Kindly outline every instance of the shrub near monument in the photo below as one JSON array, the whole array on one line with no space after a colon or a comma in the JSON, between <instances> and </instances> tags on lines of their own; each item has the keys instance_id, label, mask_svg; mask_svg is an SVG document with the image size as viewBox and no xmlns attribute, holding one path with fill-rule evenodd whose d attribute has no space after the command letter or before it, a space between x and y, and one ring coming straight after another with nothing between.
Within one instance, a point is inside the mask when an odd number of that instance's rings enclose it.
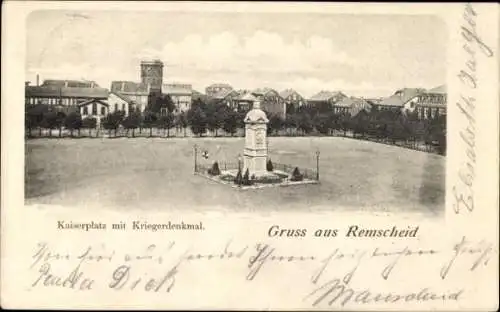
<instances>
[{"instance_id":1,"label":"shrub near monument","mask_svg":"<svg viewBox=\"0 0 500 312\"><path fill-rule=\"evenodd\" d=\"M208 174L213 175L211 176L216 176L220 175L221 172L220 171L219 166L217 160L215 163L214 161L213 167L208 170Z\"/></svg>"}]
</instances>

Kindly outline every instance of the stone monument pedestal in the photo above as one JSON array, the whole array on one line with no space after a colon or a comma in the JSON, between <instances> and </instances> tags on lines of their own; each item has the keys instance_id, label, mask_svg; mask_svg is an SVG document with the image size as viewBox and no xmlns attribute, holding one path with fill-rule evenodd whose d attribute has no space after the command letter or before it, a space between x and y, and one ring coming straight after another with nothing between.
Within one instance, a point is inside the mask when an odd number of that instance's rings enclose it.
<instances>
[{"instance_id":1,"label":"stone monument pedestal","mask_svg":"<svg viewBox=\"0 0 500 312\"><path fill-rule=\"evenodd\" d=\"M267 124L269 121L264 111L260 110L260 102L255 101L252 109L247 114L244 120L245 124L245 144L243 156L244 156L244 161L242 175L248 169L250 176L260 177L273 174L266 171L266 166L268 158L267 151Z\"/></svg>"}]
</instances>

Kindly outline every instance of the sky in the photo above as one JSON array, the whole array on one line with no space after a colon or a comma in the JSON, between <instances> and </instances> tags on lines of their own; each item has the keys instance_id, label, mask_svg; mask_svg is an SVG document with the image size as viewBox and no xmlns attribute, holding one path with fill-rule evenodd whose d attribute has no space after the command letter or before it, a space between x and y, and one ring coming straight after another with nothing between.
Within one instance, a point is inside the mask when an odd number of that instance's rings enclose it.
<instances>
[{"instance_id":1,"label":"sky","mask_svg":"<svg viewBox=\"0 0 500 312\"><path fill-rule=\"evenodd\" d=\"M190 83L195 90L204 92L205 87L213 83L228 83L236 89L251 89L259 87L269 87L279 90L293 88L308 98L321 90L339 91L356 96L387 96L404 87L433 88L446 82L446 56L447 36L445 24L437 17L421 15L369 15L302 13L187 12L89 11L51 11L33 11L27 21L26 80L35 84L37 73L41 79L83 79L96 81L100 86L109 88L112 80L140 81L140 59L158 58L165 62L163 83Z\"/></svg>"}]
</instances>

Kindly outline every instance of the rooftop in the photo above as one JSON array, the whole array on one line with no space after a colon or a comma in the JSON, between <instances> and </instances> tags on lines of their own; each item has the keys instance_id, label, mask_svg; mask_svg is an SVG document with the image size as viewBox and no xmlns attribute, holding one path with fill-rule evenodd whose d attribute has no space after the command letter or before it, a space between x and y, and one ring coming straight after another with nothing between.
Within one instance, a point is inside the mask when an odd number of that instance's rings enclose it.
<instances>
[{"instance_id":1,"label":"rooftop","mask_svg":"<svg viewBox=\"0 0 500 312\"><path fill-rule=\"evenodd\" d=\"M354 105L359 105L363 106L370 105L366 100L362 98L350 97L346 97L334 104L334 106L341 107L351 107Z\"/></svg>"},{"instance_id":2,"label":"rooftop","mask_svg":"<svg viewBox=\"0 0 500 312\"><path fill-rule=\"evenodd\" d=\"M130 81L112 81L111 86L111 92L131 93L148 94L148 86L147 84Z\"/></svg>"},{"instance_id":3,"label":"rooftop","mask_svg":"<svg viewBox=\"0 0 500 312\"><path fill-rule=\"evenodd\" d=\"M235 95L239 95L238 94L236 91L228 89L223 89L221 90L215 94L213 96L214 99L223 99L225 98L232 93Z\"/></svg>"},{"instance_id":4,"label":"rooftop","mask_svg":"<svg viewBox=\"0 0 500 312\"><path fill-rule=\"evenodd\" d=\"M253 102L257 101L257 98L249 92L244 93L240 94L239 99L240 101L244 101Z\"/></svg>"},{"instance_id":5,"label":"rooftop","mask_svg":"<svg viewBox=\"0 0 500 312\"><path fill-rule=\"evenodd\" d=\"M232 86L226 83L214 83L216 84L212 84L208 86L206 87L208 88L231 88L232 90Z\"/></svg>"},{"instance_id":6,"label":"rooftop","mask_svg":"<svg viewBox=\"0 0 500 312\"><path fill-rule=\"evenodd\" d=\"M51 97L55 98L60 97L85 98L101 98L103 99L108 97L108 90L104 88L72 87L43 86L25 86L25 95L28 97Z\"/></svg>"},{"instance_id":7,"label":"rooftop","mask_svg":"<svg viewBox=\"0 0 500 312\"><path fill-rule=\"evenodd\" d=\"M336 103L335 102L335 106L340 107L350 107L355 103L355 99L347 97L342 99Z\"/></svg>"},{"instance_id":8,"label":"rooftop","mask_svg":"<svg viewBox=\"0 0 500 312\"><path fill-rule=\"evenodd\" d=\"M99 87L99 86L95 81L79 80L56 79L47 79L45 80L44 80L41 86L56 87L73 87L88 88Z\"/></svg>"},{"instance_id":9,"label":"rooftop","mask_svg":"<svg viewBox=\"0 0 500 312\"><path fill-rule=\"evenodd\" d=\"M115 95L119 98L123 100L128 103L134 103L134 101L132 100L126 95L119 92L110 92L110 93Z\"/></svg>"},{"instance_id":10,"label":"rooftop","mask_svg":"<svg viewBox=\"0 0 500 312\"><path fill-rule=\"evenodd\" d=\"M251 91L252 94L260 95L264 95L272 91L277 92L275 93L279 93L274 90L274 89L266 87L262 88L257 88Z\"/></svg>"},{"instance_id":11,"label":"rooftop","mask_svg":"<svg viewBox=\"0 0 500 312\"><path fill-rule=\"evenodd\" d=\"M427 91L426 93L437 94L447 94L447 89L446 85L443 85L436 87Z\"/></svg>"},{"instance_id":12,"label":"rooftop","mask_svg":"<svg viewBox=\"0 0 500 312\"><path fill-rule=\"evenodd\" d=\"M310 98L311 101L327 101L333 98L338 97L346 97L346 95L339 91L336 92L323 90L321 91Z\"/></svg>"},{"instance_id":13,"label":"rooftop","mask_svg":"<svg viewBox=\"0 0 500 312\"><path fill-rule=\"evenodd\" d=\"M400 96L399 96L395 94L393 95L389 96L391 97L384 98L377 103L377 105L385 106L398 107L403 107L404 103L405 103Z\"/></svg>"},{"instance_id":14,"label":"rooftop","mask_svg":"<svg viewBox=\"0 0 500 312\"><path fill-rule=\"evenodd\" d=\"M163 66L163 62L159 59L145 59L141 60L141 65L144 64L158 64Z\"/></svg>"},{"instance_id":15,"label":"rooftop","mask_svg":"<svg viewBox=\"0 0 500 312\"><path fill-rule=\"evenodd\" d=\"M393 94L398 95L399 95L405 104L407 102L416 96L425 92L426 92L425 89L421 88L404 88L399 90L398 90Z\"/></svg>"},{"instance_id":16,"label":"rooftop","mask_svg":"<svg viewBox=\"0 0 500 312\"><path fill-rule=\"evenodd\" d=\"M192 95L193 91L192 89L192 85L188 84L178 84L172 83L174 84L163 84L162 87L162 93L166 94L181 95Z\"/></svg>"},{"instance_id":17,"label":"rooftop","mask_svg":"<svg viewBox=\"0 0 500 312\"><path fill-rule=\"evenodd\" d=\"M286 98L294 94L294 93L298 94L298 92L297 92L293 89L286 89L279 93L279 94L282 98Z\"/></svg>"}]
</instances>

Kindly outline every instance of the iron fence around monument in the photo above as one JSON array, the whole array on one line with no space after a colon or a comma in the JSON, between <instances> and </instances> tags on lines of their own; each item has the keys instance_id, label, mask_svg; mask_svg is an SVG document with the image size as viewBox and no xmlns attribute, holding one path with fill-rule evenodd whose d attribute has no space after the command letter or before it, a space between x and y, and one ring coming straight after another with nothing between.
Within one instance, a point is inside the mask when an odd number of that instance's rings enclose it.
<instances>
[{"instance_id":1,"label":"iron fence around monument","mask_svg":"<svg viewBox=\"0 0 500 312\"><path fill-rule=\"evenodd\" d=\"M238 170L238 164L233 162L231 162L217 161L219 168L220 171L237 170ZM200 173L207 173L209 169L212 169L215 162L215 161L209 164L196 164L195 171L195 172Z\"/></svg>"},{"instance_id":2,"label":"iron fence around monument","mask_svg":"<svg viewBox=\"0 0 500 312\"><path fill-rule=\"evenodd\" d=\"M296 166L287 164L273 163L273 170L275 173L282 172L286 173L289 176L282 178L287 179L291 178L296 167L304 179L309 180L318 181L318 174L317 170L307 168L303 168ZM217 161L220 171L230 171L237 172L240 167L243 171L243 163L221 161ZM196 173L204 174L208 174L208 171L213 168L215 161L209 164L196 164L195 169Z\"/></svg>"},{"instance_id":3,"label":"iron fence around monument","mask_svg":"<svg viewBox=\"0 0 500 312\"><path fill-rule=\"evenodd\" d=\"M312 169L306 168L302 168L297 166L285 164L275 163L273 163L273 168L275 171L278 170L286 173L291 177L293 174L296 168L297 168L299 172L303 177L304 179L311 180L318 180L318 176L317 171Z\"/></svg>"}]
</instances>

